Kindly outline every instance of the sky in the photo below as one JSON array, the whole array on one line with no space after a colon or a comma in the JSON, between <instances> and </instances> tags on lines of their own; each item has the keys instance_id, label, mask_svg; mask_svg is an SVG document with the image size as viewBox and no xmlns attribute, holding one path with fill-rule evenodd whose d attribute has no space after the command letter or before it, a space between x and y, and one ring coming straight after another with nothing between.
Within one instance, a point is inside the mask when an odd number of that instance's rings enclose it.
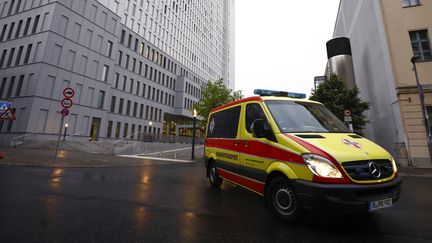
<instances>
[{"instance_id":1,"label":"sky","mask_svg":"<svg viewBox=\"0 0 432 243\"><path fill-rule=\"evenodd\" d=\"M305 1L283 0L235 0L235 90L242 90L244 97L253 96L253 89L270 89L310 94L314 81L314 77L324 75L327 58L325 43L332 38L334 26L340 0L313 0Z\"/></svg>"}]
</instances>

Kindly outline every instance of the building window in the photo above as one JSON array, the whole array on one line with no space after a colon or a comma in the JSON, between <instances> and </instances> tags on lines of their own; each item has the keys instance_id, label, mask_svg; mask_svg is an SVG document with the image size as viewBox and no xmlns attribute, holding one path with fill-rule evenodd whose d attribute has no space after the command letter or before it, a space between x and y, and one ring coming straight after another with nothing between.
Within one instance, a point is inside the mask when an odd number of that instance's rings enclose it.
<instances>
[{"instance_id":1,"label":"building window","mask_svg":"<svg viewBox=\"0 0 432 243\"><path fill-rule=\"evenodd\" d=\"M123 107L124 99L122 98L120 98L119 104L119 108L118 113L121 114L123 113Z\"/></svg>"},{"instance_id":2,"label":"building window","mask_svg":"<svg viewBox=\"0 0 432 243\"><path fill-rule=\"evenodd\" d=\"M123 138L129 137L128 136L128 123L125 123L124 128L123 134Z\"/></svg>"},{"instance_id":3,"label":"building window","mask_svg":"<svg viewBox=\"0 0 432 243\"><path fill-rule=\"evenodd\" d=\"M129 99L127 102L126 113L126 115L130 116L131 105L131 101Z\"/></svg>"},{"instance_id":4,"label":"building window","mask_svg":"<svg viewBox=\"0 0 432 243\"><path fill-rule=\"evenodd\" d=\"M118 88L119 82L119 73L115 73L115 77L114 86L116 88Z\"/></svg>"},{"instance_id":5,"label":"building window","mask_svg":"<svg viewBox=\"0 0 432 243\"><path fill-rule=\"evenodd\" d=\"M108 121L107 132L106 138L107 136L107 138L111 138L112 127L113 125L113 121Z\"/></svg>"},{"instance_id":6,"label":"building window","mask_svg":"<svg viewBox=\"0 0 432 243\"><path fill-rule=\"evenodd\" d=\"M106 53L108 57L111 57L112 56L112 52L113 42L109 41L108 42L107 49L107 53Z\"/></svg>"},{"instance_id":7,"label":"building window","mask_svg":"<svg viewBox=\"0 0 432 243\"><path fill-rule=\"evenodd\" d=\"M121 51L117 52L119 53L118 56L118 65L121 66L122 62L122 58L123 52Z\"/></svg>"},{"instance_id":8,"label":"building window","mask_svg":"<svg viewBox=\"0 0 432 243\"><path fill-rule=\"evenodd\" d=\"M105 91L99 91L98 101L97 108L102 109L103 109L104 99L105 95Z\"/></svg>"},{"instance_id":9,"label":"building window","mask_svg":"<svg viewBox=\"0 0 432 243\"><path fill-rule=\"evenodd\" d=\"M116 96L112 96L112 97L111 103L110 112L113 112L114 114L115 110L116 98Z\"/></svg>"},{"instance_id":10,"label":"building window","mask_svg":"<svg viewBox=\"0 0 432 243\"><path fill-rule=\"evenodd\" d=\"M426 30L420 30L416 31L410 31L409 33L414 56L417 56L417 60L423 61L426 60L430 60L432 59L430 46L429 42L428 31Z\"/></svg>"},{"instance_id":11,"label":"building window","mask_svg":"<svg viewBox=\"0 0 432 243\"><path fill-rule=\"evenodd\" d=\"M121 123L119 122L116 123L115 138L119 138L120 136L120 131Z\"/></svg>"},{"instance_id":12,"label":"building window","mask_svg":"<svg viewBox=\"0 0 432 243\"><path fill-rule=\"evenodd\" d=\"M402 6L403 7L407 7L416 6L420 5L420 0L401 0Z\"/></svg>"},{"instance_id":13,"label":"building window","mask_svg":"<svg viewBox=\"0 0 432 243\"><path fill-rule=\"evenodd\" d=\"M103 66L102 77L102 81L107 82L108 78L109 70L109 66L105 65Z\"/></svg>"}]
</instances>

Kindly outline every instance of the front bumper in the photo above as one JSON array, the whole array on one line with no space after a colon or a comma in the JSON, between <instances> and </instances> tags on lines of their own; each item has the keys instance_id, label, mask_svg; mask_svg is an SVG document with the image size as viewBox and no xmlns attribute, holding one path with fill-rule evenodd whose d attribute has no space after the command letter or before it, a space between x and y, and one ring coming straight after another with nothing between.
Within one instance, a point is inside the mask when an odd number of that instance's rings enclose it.
<instances>
[{"instance_id":1,"label":"front bumper","mask_svg":"<svg viewBox=\"0 0 432 243\"><path fill-rule=\"evenodd\" d=\"M401 192L401 186L402 180L398 177L389 182L378 184L359 185L357 184L322 184L299 180L292 181L294 188L303 208L309 210L331 210L357 212L366 211L368 210L368 202L382 199L391 198L393 203L397 201Z\"/></svg>"}]
</instances>

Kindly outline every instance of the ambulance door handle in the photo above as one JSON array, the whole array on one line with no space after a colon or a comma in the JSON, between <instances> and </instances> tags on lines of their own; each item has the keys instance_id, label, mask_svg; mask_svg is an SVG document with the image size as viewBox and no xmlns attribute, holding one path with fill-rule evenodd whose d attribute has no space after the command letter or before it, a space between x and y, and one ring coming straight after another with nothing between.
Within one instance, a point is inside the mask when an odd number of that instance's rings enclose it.
<instances>
[{"instance_id":1,"label":"ambulance door handle","mask_svg":"<svg viewBox=\"0 0 432 243\"><path fill-rule=\"evenodd\" d=\"M235 140L237 141L234 141L234 145L237 146L238 146L239 142L240 141Z\"/></svg>"}]
</instances>

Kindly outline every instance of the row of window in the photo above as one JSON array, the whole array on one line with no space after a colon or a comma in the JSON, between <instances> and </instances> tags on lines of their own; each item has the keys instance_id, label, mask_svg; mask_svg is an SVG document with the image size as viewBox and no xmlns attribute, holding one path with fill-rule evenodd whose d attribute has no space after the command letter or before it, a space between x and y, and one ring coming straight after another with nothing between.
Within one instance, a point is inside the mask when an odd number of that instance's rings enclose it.
<instances>
[{"instance_id":1,"label":"row of window","mask_svg":"<svg viewBox=\"0 0 432 243\"><path fill-rule=\"evenodd\" d=\"M19 13L20 12L30 9L35 8L38 6L44 5L48 3L50 1L48 0L33 1L27 0L7 0L3 1L3 6L0 2L0 9L1 9L0 13L0 17L4 17Z\"/></svg>"},{"instance_id":2,"label":"row of window","mask_svg":"<svg viewBox=\"0 0 432 243\"><path fill-rule=\"evenodd\" d=\"M201 89L198 88L191 84L187 82L185 82L185 91L186 93L195 97L199 99L201 98Z\"/></svg>"},{"instance_id":3,"label":"row of window","mask_svg":"<svg viewBox=\"0 0 432 243\"><path fill-rule=\"evenodd\" d=\"M196 102L187 98L185 98L184 101L184 108L188 110L191 110L194 106L196 103Z\"/></svg>"},{"instance_id":4,"label":"row of window","mask_svg":"<svg viewBox=\"0 0 432 243\"><path fill-rule=\"evenodd\" d=\"M145 43L136 38L135 39L133 46L132 47L133 38L132 34L128 34L127 43L126 40L126 31L123 29L121 33L120 39L120 43L138 53L142 56L151 61L162 67L175 74L177 73L177 64L172 61L161 53L160 53L156 50L148 45L145 45Z\"/></svg>"},{"instance_id":5,"label":"row of window","mask_svg":"<svg viewBox=\"0 0 432 243\"><path fill-rule=\"evenodd\" d=\"M8 77L3 77L0 84L0 98L6 98L17 97L21 96L22 89L24 81L24 76L26 75L22 75L18 76L11 76L8 81Z\"/></svg>"},{"instance_id":6,"label":"row of window","mask_svg":"<svg viewBox=\"0 0 432 243\"><path fill-rule=\"evenodd\" d=\"M79 60L77 60L77 55L76 50L69 49L67 52L63 50L63 46L59 44L55 44L52 50L50 57L51 59L50 61L52 65L64 67L66 70L77 72L81 74L104 82L108 81L110 67L105 64L100 64L99 60L94 59L89 64L89 57L85 55L81 55ZM102 72L99 71L102 66ZM86 72L89 71L90 73Z\"/></svg>"},{"instance_id":7,"label":"row of window","mask_svg":"<svg viewBox=\"0 0 432 243\"><path fill-rule=\"evenodd\" d=\"M151 80L161 85L171 89L174 90L175 88L175 82L176 82L174 78L170 77L164 73L146 64L144 66L142 61L138 61L138 64L136 58L132 58L131 66L130 63L130 57L127 53L125 56L125 60L123 64L123 53L124 52L120 51L119 52L117 63L118 65L123 67L139 75L144 77L149 80Z\"/></svg>"},{"instance_id":8,"label":"row of window","mask_svg":"<svg viewBox=\"0 0 432 243\"><path fill-rule=\"evenodd\" d=\"M126 10L124 14L124 24L160 48L196 72L203 74L204 69L209 75L216 76L215 67L221 75L222 69L219 64L222 60L222 45L223 31L222 27L223 23L223 16L215 13L223 12L222 8L213 11L214 7L210 7L210 16L207 12L201 11L202 16L198 17L194 11L190 11L190 8L185 8L185 11L181 11L177 14L174 14L174 10L166 12L167 6L165 4L165 15L162 16L163 9L161 4L157 2L151 6L151 10L147 7L144 20L141 8L139 11L139 16L135 20L135 9L133 6L131 11ZM215 24L204 28L203 22L211 22ZM216 52L210 51L214 46L217 47ZM197 22L201 28L199 30L196 26ZM202 57L198 60L196 53ZM204 61L211 64L212 68L204 62ZM204 56L204 49L208 53ZM160 5L155 9L155 5ZM128 15L132 15L129 20ZM202 66L197 64L202 62ZM140 27L143 23L143 28ZM135 22L137 27L135 29ZM168 22L172 19L171 23ZM157 23L159 18L159 24Z\"/></svg>"},{"instance_id":9,"label":"row of window","mask_svg":"<svg viewBox=\"0 0 432 243\"><path fill-rule=\"evenodd\" d=\"M101 11L96 4L89 1L75 0L68 0L65 1L69 8L85 17L102 28L114 34L117 24L117 20L113 17L108 15L108 13L102 9Z\"/></svg>"},{"instance_id":10,"label":"row of window","mask_svg":"<svg viewBox=\"0 0 432 243\"><path fill-rule=\"evenodd\" d=\"M7 23L3 25L0 34L0 41L8 40L25 36L36 33L40 18L40 15L36 15L34 18L30 17L26 19L27 20L22 19L17 22ZM46 12L45 16L49 14L47 13ZM45 21L46 16L43 20Z\"/></svg>"},{"instance_id":11,"label":"row of window","mask_svg":"<svg viewBox=\"0 0 432 243\"><path fill-rule=\"evenodd\" d=\"M175 63L158 51L141 41L137 38L134 39L132 34L128 34L127 42L126 39L126 30L122 30L120 39L120 43L137 53L151 61L168 70L173 73L177 73L177 64ZM189 71L180 67L180 75L183 76L189 77L195 81L196 83L200 84L201 80L194 75L189 75ZM126 68L128 68L129 57L126 54ZM122 55L122 53L120 50L119 55L120 59ZM121 61L122 60L118 60L119 65L121 65ZM135 61L133 66L133 70L135 65Z\"/></svg>"},{"instance_id":12,"label":"row of window","mask_svg":"<svg viewBox=\"0 0 432 243\"><path fill-rule=\"evenodd\" d=\"M114 88L125 91L135 95L169 106L174 107L174 95L172 95L167 92L165 92L149 85L146 85L143 81L142 86L140 81L130 78L128 83L128 77L124 75L121 79L119 73L115 73L114 82ZM129 87L128 92L127 90L127 86L129 82ZM175 79L174 82L175 84Z\"/></svg>"},{"instance_id":13,"label":"row of window","mask_svg":"<svg viewBox=\"0 0 432 243\"><path fill-rule=\"evenodd\" d=\"M33 44L29 44L27 45L22 45L18 47L14 47L9 49L4 49L1 51L0 58L0 69L3 68L7 68L13 66L29 64L30 56L33 46Z\"/></svg>"},{"instance_id":14,"label":"row of window","mask_svg":"<svg viewBox=\"0 0 432 243\"><path fill-rule=\"evenodd\" d=\"M94 87L89 86L85 88L83 84L78 82L73 86L74 92L75 90L73 100L74 104L78 104L91 107L95 107L100 109L104 109L105 95L105 91L101 90L97 91ZM68 87L72 87L71 81L66 79L60 80L54 76L48 75L45 80L43 89L41 95L44 97L58 100L63 98L62 91ZM97 97L96 104L95 101L96 96ZM61 84L58 83L61 82Z\"/></svg>"},{"instance_id":15,"label":"row of window","mask_svg":"<svg viewBox=\"0 0 432 243\"><path fill-rule=\"evenodd\" d=\"M110 112L114 113L117 111L118 114L142 118L144 118L147 120L159 121L160 123L162 120L162 113L163 113L162 109L147 105L145 107L145 117L144 114L144 104L138 104L138 103L139 102L134 102L132 112L131 110L132 106L132 102L131 100L127 100L126 102L126 106L125 113L122 111L124 111L125 99L123 98L119 98L118 106L118 110L117 108L116 110L117 102L117 98L116 96L112 96L111 101ZM138 110L138 106L139 105L139 112Z\"/></svg>"},{"instance_id":16,"label":"row of window","mask_svg":"<svg viewBox=\"0 0 432 243\"><path fill-rule=\"evenodd\" d=\"M60 35L70 39L77 43L79 43L86 47L103 55L107 56L111 58L112 56L113 41L109 40L104 40L102 33L98 33L95 29L86 28L84 32L82 29L82 23L74 22L72 27L69 23L69 17L62 15L59 22L57 31Z\"/></svg>"},{"instance_id":17,"label":"row of window","mask_svg":"<svg viewBox=\"0 0 432 243\"><path fill-rule=\"evenodd\" d=\"M134 124L131 124L130 135L128 134L129 130L129 124L124 122L123 127L123 131L122 138L125 138L129 136L130 139L135 140L133 139L141 140L141 136L145 133L149 133L160 134L161 131L160 128L155 127L138 125ZM121 127L122 123L120 122L116 122L114 127L114 122L110 120L108 122L106 136L108 138L120 138ZM136 132L135 128L137 128Z\"/></svg>"}]
</instances>

